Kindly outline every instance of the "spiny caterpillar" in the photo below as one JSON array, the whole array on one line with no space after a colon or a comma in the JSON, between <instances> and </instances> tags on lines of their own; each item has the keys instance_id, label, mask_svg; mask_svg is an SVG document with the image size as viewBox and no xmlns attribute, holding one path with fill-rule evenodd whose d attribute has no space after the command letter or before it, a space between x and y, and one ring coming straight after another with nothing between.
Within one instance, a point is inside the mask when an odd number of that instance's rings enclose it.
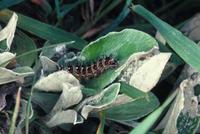
<instances>
[{"instance_id":1,"label":"spiny caterpillar","mask_svg":"<svg viewBox=\"0 0 200 134\"><path fill-rule=\"evenodd\" d=\"M77 79L81 80L82 79L88 80L89 79L97 76L103 72L104 71L108 69L117 67L118 65L117 61L111 57L107 57L100 59L96 62L90 65L86 66L69 66L67 67L67 71L74 75Z\"/></svg>"}]
</instances>

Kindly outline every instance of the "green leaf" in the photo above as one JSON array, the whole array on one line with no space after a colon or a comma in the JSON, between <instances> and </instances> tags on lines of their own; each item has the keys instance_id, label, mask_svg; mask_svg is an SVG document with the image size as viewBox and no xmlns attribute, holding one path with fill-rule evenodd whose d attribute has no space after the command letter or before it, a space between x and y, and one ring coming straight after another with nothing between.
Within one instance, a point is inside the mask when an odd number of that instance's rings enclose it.
<instances>
[{"instance_id":1,"label":"green leaf","mask_svg":"<svg viewBox=\"0 0 200 134\"><path fill-rule=\"evenodd\" d=\"M97 94L97 90L89 88L84 88L86 87L82 88L82 93L87 97Z\"/></svg>"},{"instance_id":2,"label":"green leaf","mask_svg":"<svg viewBox=\"0 0 200 134\"><path fill-rule=\"evenodd\" d=\"M158 30L170 46L184 61L193 67L199 70L200 72L200 48L196 43L189 39L185 36L179 31L174 28L165 22L161 20L154 15L143 7L139 5L137 5L131 7L133 11L134 11L145 18L147 20Z\"/></svg>"},{"instance_id":3,"label":"green leaf","mask_svg":"<svg viewBox=\"0 0 200 134\"><path fill-rule=\"evenodd\" d=\"M136 88L130 85L125 83L126 82L121 82L121 86L120 91L121 92L134 99L138 98L139 97L145 97L146 96L147 98L148 94L144 92L143 92L140 90L139 90Z\"/></svg>"},{"instance_id":4,"label":"green leaf","mask_svg":"<svg viewBox=\"0 0 200 134\"><path fill-rule=\"evenodd\" d=\"M33 92L32 99L33 103L37 104L38 105L47 113L49 113L52 109L56 103L56 102L59 98L59 94L50 93L42 92L35 92L34 94Z\"/></svg>"},{"instance_id":5,"label":"green leaf","mask_svg":"<svg viewBox=\"0 0 200 134\"><path fill-rule=\"evenodd\" d=\"M165 109L166 111L167 106L171 103L176 96L177 94L177 89L174 93L169 96L163 104L148 116L136 127L128 134L146 134L148 131L154 124L159 118L164 111Z\"/></svg>"},{"instance_id":6,"label":"green leaf","mask_svg":"<svg viewBox=\"0 0 200 134\"><path fill-rule=\"evenodd\" d=\"M159 50L162 52L168 52L172 53L172 55L170 59L170 62L174 63L176 66L184 64L184 61L173 51L166 46L160 43L159 44Z\"/></svg>"},{"instance_id":7,"label":"green leaf","mask_svg":"<svg viewBox=\"0 0 200 134\"><path fill-rule=\"evenodd\" d=\"M93 111L95 109L101 109L109 105L114 102L117 97L118 94L120 89L120 83L115 83L106 88L102 91L96 95L85 99L82 103L84 105L81 112L82 116L87 119L89 112Z\"/></svg>"},{"instance_id":8,"label":"green leaf","mask_svg":"<svg viewBox=\"0 0 200 134\"><path fill-rule=\"evenodd\" d=\"M73 34L67 32L63 30L52 26L39 21L23 15L18 13L17 12L18 18L18 24L17 26L22 29L35 35L43 39L48 40L52 43L58 43L71 41L75 41L75 43L70 45L69 46L69 47L74 48L80 50L87 44L86 41L85 41L82 39ZM9 10L2 10L0 13L0 21L7 22L11 16L13 12Z\"/></svg>"},{"instance_id":9,"label":"green leaf","mask_svg":"<svg viewBox=\"0 0 200 134\"><path fill-rule=\"evenodd\" d=\"M111 85L107 88L103 90L100 94L102 94L102 96L100 100L96 102L95 101L92 105L97 107L101 106L106 105L109 103L110 103L115 100L117 95L118 95L120 89L120 85L119 83L115 83Z\"/></svg>"},{"instance_id":10,"label":"green leaf","mask_svg":"<svg viewBox=\"0 0 200 134\"><path fill-rule=\"evenodd\" d=\"M82 50L81 55L85 60L86 63L91 63L99 59L100 58L107 56L111 56L115 59L116 59L120 66L128 57L134 53L143 51L147 51L154 47L154 46L158 46L156 40L149 35L143 32L132 29L126 29L120 32L112 32L100 38L93 42L92 42L86 47ZM91 79L86 85L91 88L98 89L102 89L111 82L116 79L120 72L115 72L115 69L109 69L99 76L99 77Z\"/></svg>"},{"instance_id":11,"label":"green leaf","mask_svg":"<svg viewBox=\"0 0 200 134\"><path fill-rule=\"evenodd\" d=\"M125 91L128 95L132 97L132 99L126 103L117 105L110 108L106 110L105 111L107 118L110 118L116 120L133 120L138 119L146 115L151 112L159 106L159 102L155 95L151 93L145 93L138 90L129 85L125 84L123 84L122 83L120 91ZM129 93L126 91L130 90Z\"/></svg>"},{"instance_id":12,"label":"green leaf","mask_svg":"<svg viewBox=\"0 0 200 134\"><path fill-rule=\"evenodd\" d=\"M14 41L14 43L12 47L12 52L18 54L16 55L20 55L28 51L34 50L37 49L36 45L33 40L24 33L20 31L19 30L15 36ZM32 53L25 56L17 59L18 63L23 66L29 66L34 65L32 64L36 61L37 57L37 52L33 53Z\"/></svg>"}]
</instances>

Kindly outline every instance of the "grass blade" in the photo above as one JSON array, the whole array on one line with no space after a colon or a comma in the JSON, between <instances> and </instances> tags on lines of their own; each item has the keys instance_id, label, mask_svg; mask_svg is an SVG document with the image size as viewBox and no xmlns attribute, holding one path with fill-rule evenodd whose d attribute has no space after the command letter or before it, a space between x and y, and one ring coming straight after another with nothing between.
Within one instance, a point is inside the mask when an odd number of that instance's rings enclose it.
<instances>
[{"instance_id":1,"label":"grass blade","mask_svg":"<svg viewBox=\"0 0 200 134\"><path fill-rule=\"evenodd\" d=\"M168 24L161 20L153 14L146 9L140 5L136 5L135 7L134 4L131 8L132 10L143 17L151 23L161 34L165 39L171 48L187 63L198 70L199 72L200 70L200 48L196 43L189 39L185 36L179 31L174 28Z\"/></svg>"},{"instance_id":2,"label":"grass blade","mask_svg":"<svg viewBox=\"0 0 200 134\"><path fill-rule=\"evenodd\" d=\"M19 4L19 3L25 1L23 0L1 0L0 3L0 10L3 9L7 8L14 5Z\"/></svg>"},{"instance_id":3,"label":"grass blade","mask_svg":"<svg viewBox=\"0 0 200 134\"><path fill-rule=\"evenodd\" d=\"M66 4L61 7L62 11L60 13L60 17L63 17L73 9L78 6L78 5L83 3L87 1L88 0L77 0L77 1L71 4Z\"/></svg>"},{"instance_id":4,"label":"grass blade","mask_svg":"<svg viewBox=\"0 0 200 134\"><path fill-rule=\"evenodd\" d=\"M70 45L69 46L69 47L74 48L80 50L88 43L86 41L80 38L73 34L67 32L63 30L52 26L39 21L23 15L18 13L17 12L18 18L18 24L17 26L22 29L35 35L43 39L48 40L53 44L58 43L71 41L75 41L75 43ZM7 22L13 13L12 11L5 9L7 10L2 10L0 13L0 21Z\"/></svg>"},{"instance_id":5,"label":"grass blade","mask_svg":"<svg viewBox=\"0 0 200 134\"><path fill-rule=\"evenodd\" d=\"M130 10L128 7L129 7L132 1L133 0L126 0L126 2L121 13L119 15L111 24L110 26L103 31L100 35L101 36L106 34L111 31L112 31L125 19L128 14L129 14Z\"/></svg>"},{"instance_id":6,"label":"grass blade","mask_svg":"<svg viewBox=\"0 0 200 134\"><path fill-rule=\"evenodd\" d=\"M32 108L31 100L33 93L33 87L31 90L30 96L29 96L27 105L26 109L25 122L25 133L28 134L29 134L29 121L30 117L31 113L30 115L31 111L31 106Z\"/></svg>"},{"instance_id":7,"label":"grass blade","mask_svg":"<svg viewBox=\"0 0 200 134\"><path fill-rule=\"evenodd\" d=\"M108 6L95 18L94 23L95 24L103 17L108 13L119 4L121 4L119 3L123 1L120 0L113 0L112 3L108 4L110 5Z\"/></svg>"},{"instance_id":8,"label":"grass blade","mask_svg":"<svg viewBox=\"0 0 200 134\"><path fill-rule=\"evenodd\" d=\"M15 126L17 118L19 111L20 105L21 91L21 87L20 87L17 93L16 100L16 105L15 106L13 115L11 125L9 130L9 134L14 134L15 132Z\"/></svg>"}]
</instances>

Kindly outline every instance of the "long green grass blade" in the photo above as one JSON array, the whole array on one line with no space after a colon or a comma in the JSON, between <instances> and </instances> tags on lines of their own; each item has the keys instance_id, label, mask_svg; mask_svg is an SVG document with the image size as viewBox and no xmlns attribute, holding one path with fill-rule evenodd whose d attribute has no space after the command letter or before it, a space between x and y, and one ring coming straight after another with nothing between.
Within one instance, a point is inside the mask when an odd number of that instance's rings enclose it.
<instances>
[{"instance_id":1,"label":"long green grass blade","mask_svg":"<svg viewBox=\"0 0 200 134\"><path fill-rule=\"evenodd\" d=\"M48 40L53 44L58 43L64 42L75 41L75 43L68 46L71 48L74 48L80 50L88 43L86 41L76 36L75 34L69 33L63 30L50 25L44 23L37 20L31 18L18 13L17 12L18 18L18 22L17 26L22 29L35 35L43 39ZM13 12L9 10L5 9L0 12L0 21L2 21L6 23L10 18Z\"/></svg>"},{"instance_id":2,"label":"long green grass blade","mask_svg":"<svg viewBox=\"0 0 200 134\"><path fill-rule=\"evenodd\" d=\"M103 10L102 11L99 15L95 18L94 23L96 23L103 17L108 13L119 4L121 4L119 3L123 1L119 0L113 0L112 3L108 4L110 5L108 6Z\"/></svg>"},{"instance_id":3,"label":"long green grass blade","mask_svg":"<svg viewBox=\"0 0 200 134\"><path fill-rule=\"evenodd\" d=\"M61 16L59 17L63 17L73 9L78 6L78 5L83 3L87 1L88 0L77 0L77 1L71 4L66 4L61 7L62 10L59 15Z\"/></svg>"},{"instance_id":4,"label":"long green grass blade","mask_svg":"<svg viewBox=\"0 0 200 134\"><path fill-rule=\"evenodd\" d=\"M23 0L1 0L0 3L0 10L3 9L7 8L14 5L19 4L19 3L25 1Z\"/></svg>"},{"instance_id":5,"label":"long green grass blade","mask_svg":"<svg viewBox=\"0 0 200 134\"><path fill-rule=\"evenodd\" d=\"M171 48L187 63L200 71L200 48L196 43L189 39L185 36L179 31L174 28L165 22L161 20L153 14L143 7L139 5L138 5L130 7L132 10L143 17L151 23L161 34L165 39Z\"/></svg>"},{"instance_id":6,"label":"long green grass blade","mask_svg":"<svg viewBox=\"0 0 200 134\"><path fill-rule=\"evenodd\" d=\"M129 7L133 0L126 0L126 2L121 13L119 15L111 24L110 26L103 31L100 35L101 36L106 34L111 31L112 31L125 19L128 14L129 14L130 10L128 7Z\"/></svg>"}]
</instances>

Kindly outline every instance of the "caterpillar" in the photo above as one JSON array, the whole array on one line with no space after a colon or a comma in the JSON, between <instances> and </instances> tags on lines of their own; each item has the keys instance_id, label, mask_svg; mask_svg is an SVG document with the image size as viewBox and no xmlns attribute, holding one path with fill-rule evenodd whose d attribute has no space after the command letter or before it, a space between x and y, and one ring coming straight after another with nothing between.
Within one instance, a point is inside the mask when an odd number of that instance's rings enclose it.
<instances>
[{"instance_id":1,"label":"caterpillar","mask_svg":"<svg viewBox=\"0 0 200 134\"><path fill-rule=\"evenodd\" d=\"M111 57L107 57L100 59L96 62L90 65L86 66L69 66L67 67L67 71L75 76L76 78L80 80L84 79L87 80L91 78L93 78L97 76L102 73L102 72L111 68L114 68L118 66L118 64L116 60Z\"/></svg>"}]
</instances>

